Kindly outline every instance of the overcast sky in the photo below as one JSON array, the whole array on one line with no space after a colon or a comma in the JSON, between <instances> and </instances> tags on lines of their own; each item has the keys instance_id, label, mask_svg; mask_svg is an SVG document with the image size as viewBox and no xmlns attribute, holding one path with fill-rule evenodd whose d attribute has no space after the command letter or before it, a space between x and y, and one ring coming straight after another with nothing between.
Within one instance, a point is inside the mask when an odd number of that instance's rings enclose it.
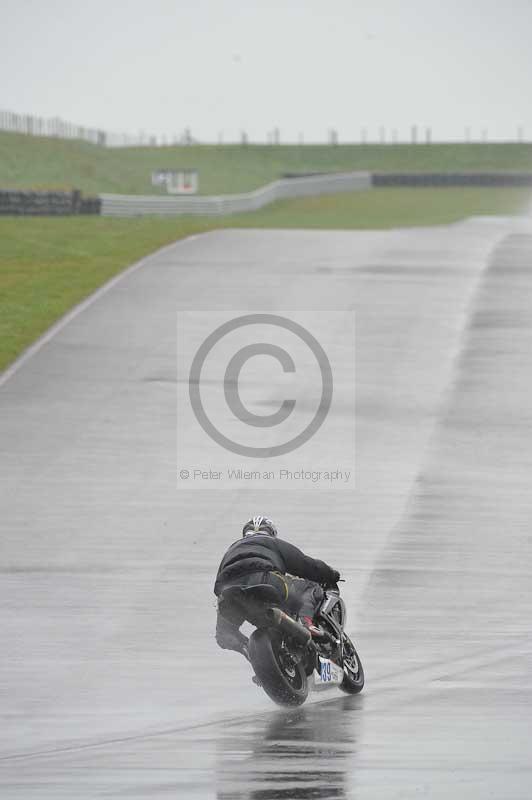
<instances>
[{"instance_id":1,"label":"overcast sky","mask_svg":"<svg viewBox=\"0 0 532 800\"><path fill-rule=\"evenodd\" d=\"M477 139L486 128L490 139L516 138L518 126L523 126L526 138L532 139L532 0L404 0L315 0L255 2L251 0L119 0L0 0L0 108L45 116L59 116L79 124L132 133L142 131L173 136L188 126L199 140L234 140L244 128L252 141L264 141L272 128L279 126L282 141L297 141L301 133L307 141L324 141L331 126L338 130L340 141L359 141L362 127L368 128L368 138L379 139L379 128L397 129L400 139L408 135L412 124L432 127L434 139L463 138L466 125Z\"/></svg>"}]
</instances>

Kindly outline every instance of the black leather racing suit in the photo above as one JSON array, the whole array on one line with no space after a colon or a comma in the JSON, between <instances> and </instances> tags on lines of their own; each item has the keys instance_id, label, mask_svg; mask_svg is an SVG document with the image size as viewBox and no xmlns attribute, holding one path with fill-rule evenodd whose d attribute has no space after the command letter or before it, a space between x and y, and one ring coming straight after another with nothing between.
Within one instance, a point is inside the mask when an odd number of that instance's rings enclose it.
<instances>
[{"instance_id":1,"label":"black leather racing suit","mask_svg":"<svg viewBox=\"0 0 532 800\"><path fill-rule=\"evenodd\" d=\"M334 585L339 578L339 573L323 561L309 557L296 547L288 542L264 533L249 534L232 544L221 561L213 590L218 597L226 587L234 585L246 586L264 583L272 584L279 592L287 611L313 618L323 597L323 589L319 584ZM238 630L244 621L244 617L233 611L224 610L224 615L218 611L216 637L219 647L241 651L248 639Z\"/></svg>"}]
</instances>

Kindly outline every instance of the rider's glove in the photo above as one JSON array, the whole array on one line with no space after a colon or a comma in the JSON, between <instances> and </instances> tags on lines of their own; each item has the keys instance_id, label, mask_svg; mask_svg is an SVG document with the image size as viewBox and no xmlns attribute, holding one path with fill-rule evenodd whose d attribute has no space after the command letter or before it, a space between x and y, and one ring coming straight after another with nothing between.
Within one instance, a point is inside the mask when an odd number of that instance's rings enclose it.
<instances>
[{"instance_id":1,"label":"rider's glove","mask_svg":"<svg viewBox=\"0 0 532 800\"><path fill-rule=\"evenodd\" d=\"M340 573L336 570L334 570L333 573L331 584L332 585L336 585L340 579Z\"/></svg>"}]
</instances>

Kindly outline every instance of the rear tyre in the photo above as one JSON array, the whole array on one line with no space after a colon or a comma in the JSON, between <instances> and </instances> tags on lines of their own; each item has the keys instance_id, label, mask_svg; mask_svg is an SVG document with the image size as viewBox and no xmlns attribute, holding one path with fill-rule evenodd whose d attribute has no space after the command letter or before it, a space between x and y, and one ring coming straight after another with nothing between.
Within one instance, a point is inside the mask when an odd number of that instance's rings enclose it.
<instances>
[{"instance_id":1,"label":"rear tyre","mask_svg":"<svg viewBox=\"0 0 532 800\"><path fill-rule=\"evenodd\" d=\"M249 646L250 661L265 691L272 700L281 706L297 706L302 704L308 696L308 683L304 665L294 660L287 649L281 636L269 629L262 628L255 631L250 637Z\"/></svg>"},{"instance_id":2,"label":"rear tyre","mask_svg":"<svg viewBox=\"0 0 532 800\"><path fill-rule=\"evenodd\" d=\"M345 634L343 638L344 644L344 677L340 685L340 689L346 693L351 694L357 694L362 691L364 684L364 672L362 664L352 641Z\"/></svg>"}]
</instances>

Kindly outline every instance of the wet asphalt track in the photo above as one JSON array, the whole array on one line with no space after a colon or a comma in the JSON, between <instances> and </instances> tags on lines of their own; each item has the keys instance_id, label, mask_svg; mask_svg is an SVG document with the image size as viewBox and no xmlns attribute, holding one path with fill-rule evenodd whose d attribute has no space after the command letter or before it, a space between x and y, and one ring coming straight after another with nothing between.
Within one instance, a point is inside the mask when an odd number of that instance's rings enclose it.
<instances>
[{"instance_id":1,"label":"wet asphalt track","mask_svg":"<svg viewBox=\"0 0 532 800\"><path fill-rule=\"evenodd\" d=\"M456 226L387 232L218 232L174 245L124 277L68 323L0 387L1 521L0 797L5 798L261 798L530 798L532 792L531 702L532 525L532 232L523 222L473 220ZM357 492L242 490L175 491L175 308L250 308L274 311L293 308L357 309ZM264 507L297 544L337 565L348 579L344 594L367 675L365 693L352 699L333 692L293 712L279 712L251 682L248 666L235 655L218 651L213 639L212 577L223 548L244 516Z\"/></svg>"}]
</instances>

